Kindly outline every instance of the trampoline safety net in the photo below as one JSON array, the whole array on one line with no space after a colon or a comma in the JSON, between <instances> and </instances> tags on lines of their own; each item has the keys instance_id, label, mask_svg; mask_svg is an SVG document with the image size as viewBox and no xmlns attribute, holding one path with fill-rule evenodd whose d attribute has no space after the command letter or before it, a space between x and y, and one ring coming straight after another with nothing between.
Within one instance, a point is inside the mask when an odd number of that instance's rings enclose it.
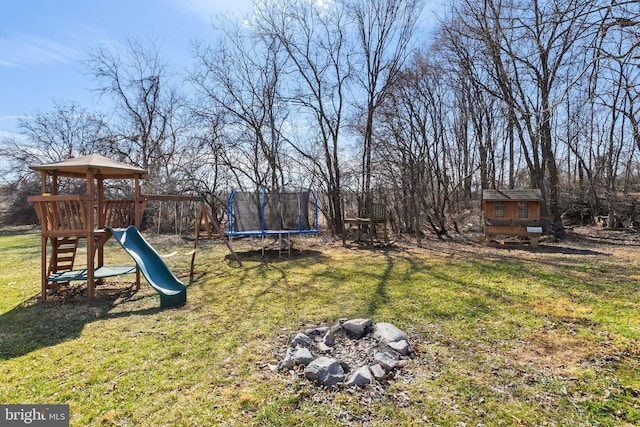
<instances>
[{"instance_id":1,"label":"trampoline safety net","mask_svg":"<svg viewBox=\"0 0 640 427\"><path fill-rule=\"evenodd\" d=\"M229 225L227 234L233 236L275 234L318 233L317 222L318 210L316 197L311 189L293 191L268 193L264 190L253 192L232 192L228 200L228 211Z\"/></svg>"}]
</instances>

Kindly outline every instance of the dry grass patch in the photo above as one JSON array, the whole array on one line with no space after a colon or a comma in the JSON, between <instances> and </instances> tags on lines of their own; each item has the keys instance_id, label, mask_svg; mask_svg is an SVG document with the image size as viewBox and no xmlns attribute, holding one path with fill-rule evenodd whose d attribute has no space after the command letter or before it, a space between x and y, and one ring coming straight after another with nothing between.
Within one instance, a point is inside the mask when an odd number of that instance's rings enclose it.
<instances>
[{"instance_id":1,"label":"dry grass patch","mask_svg":"<svg viewBox=\"0 0 640 427\"><path fill-rule=\"evenodd\" d=\"M518 342L515 348L509 352L508 356L522 365L550 376L560 376L564 377L573 375L582 371L586 365L600 363L607 360L619 360L620 355L610 343L601 343L557 329L546 329L542 331L536 331L524 340Z\"/></svg>"}]
</instances>

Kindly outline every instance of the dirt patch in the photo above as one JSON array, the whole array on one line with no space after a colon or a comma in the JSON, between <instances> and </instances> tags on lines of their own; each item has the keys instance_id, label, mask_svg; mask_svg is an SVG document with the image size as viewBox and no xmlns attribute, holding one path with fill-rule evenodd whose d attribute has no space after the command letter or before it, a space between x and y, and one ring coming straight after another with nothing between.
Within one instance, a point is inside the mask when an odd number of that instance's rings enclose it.
<instances>
[{"instance_id":1,"label":"dirt patch","mask_svg":"<svg viewBox=\"0 0 640 427\"><path fill-rule=\"evenodd\" d=\"M49 290L50 293L47 298L48 303L55 304L86 303L86 282L71 282L67 283L56 284L53 288ZM117 281L106 281L96 287L95 301L107 301L112 302L120 298L126 299L132 296L137 292L135 282Z\"/></svg>"},{"instance_id":2,"label":"dirt patch","mask_svg":"<svg viewBox=\"0 0 640 427\"><path fill-rule=\"evenodd\" d=\"M599 345L591 340L571 334L563 330L551 329L534 332L527 340L519 342L517 347L509 353L509 357L517 362L552 376L569 375L583 365L587 363L594 363L598 360L609 359L614 356L607 356L607 351L613 350L603 344Z\"/></svg>"}]
</instances>

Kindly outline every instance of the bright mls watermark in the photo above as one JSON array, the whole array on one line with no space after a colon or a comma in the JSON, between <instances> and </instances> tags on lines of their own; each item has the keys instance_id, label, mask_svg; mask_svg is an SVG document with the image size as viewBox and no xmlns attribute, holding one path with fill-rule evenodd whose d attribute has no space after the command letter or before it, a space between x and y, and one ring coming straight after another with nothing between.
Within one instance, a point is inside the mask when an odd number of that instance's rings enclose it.
<instances>
[{"instance_id":1,"label":"bright mls watermark","mask_svg":"<svg viewBox=\"0 0 640 427\"><path fill-rule=\"evenodd\" d=\"M49 427L69 427L69 405L64 404L48 405L4 404L0 406L0 427L24 426Z\"/></svg>"}]
</instances>

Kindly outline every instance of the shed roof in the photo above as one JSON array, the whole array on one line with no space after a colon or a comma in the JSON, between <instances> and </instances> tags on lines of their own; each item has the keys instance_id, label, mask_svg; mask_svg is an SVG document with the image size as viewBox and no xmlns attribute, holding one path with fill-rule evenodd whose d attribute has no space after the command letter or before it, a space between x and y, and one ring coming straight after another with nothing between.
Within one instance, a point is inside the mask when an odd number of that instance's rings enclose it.
<instances>
[{"instance_id":1,"label":"shed roof","mask_svg":"<svg viewBox=\"0 0 640 427\"><path fill-rule=\"evenodd\" d=\"M485 189L483 192L483 201L504 201L508 200L521 201L537 201L542 200L542 194L540 189L520 189L498 190L491 190Z\"/></svg>"},{"instance_id":2,"label":"shed roof","mask_svg":"<svg viewBox=\"0 0 640 427\"><path fill-rule=\"evenodd\" d=\"M74 177L81 178L86 176L89 170L93 170L95 174L101 175L105 178L120 179L128 179L137 177L144 178L147 174L147 170L110 159L103 156L94 154L95 155L82 156L65 160L60 162L30 166L30 169L37 171L44 171L49 174L66 177Z\"/></svg>"}]
</instances>

